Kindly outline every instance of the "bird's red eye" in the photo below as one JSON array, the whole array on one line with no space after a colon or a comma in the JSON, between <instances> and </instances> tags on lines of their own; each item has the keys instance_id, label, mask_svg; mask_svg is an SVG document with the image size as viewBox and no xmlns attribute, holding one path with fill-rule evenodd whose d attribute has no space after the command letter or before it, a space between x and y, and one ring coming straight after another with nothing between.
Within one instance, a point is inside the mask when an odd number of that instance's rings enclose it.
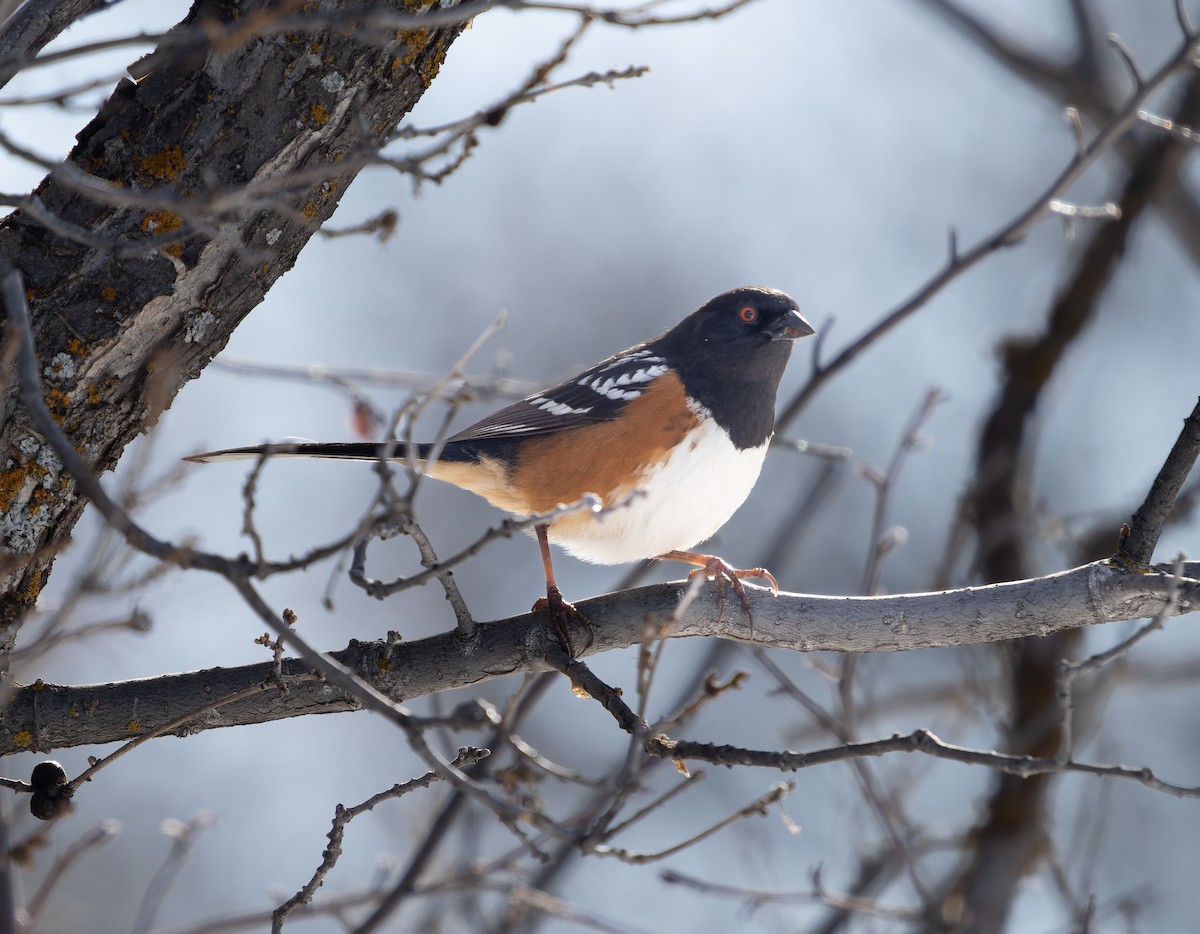
<instances>
[{"instance_id":1,"label":"bird's red eye","mask_svg":"<svg viewBox=\"0 0 1200 934\"><path fill-rule=\"evenodd\" d=\"M757 320L758 314L757 309L752 306L745 306L738 310L738 317L743 323L752 324Z\"/></svg>"}]
</instances>

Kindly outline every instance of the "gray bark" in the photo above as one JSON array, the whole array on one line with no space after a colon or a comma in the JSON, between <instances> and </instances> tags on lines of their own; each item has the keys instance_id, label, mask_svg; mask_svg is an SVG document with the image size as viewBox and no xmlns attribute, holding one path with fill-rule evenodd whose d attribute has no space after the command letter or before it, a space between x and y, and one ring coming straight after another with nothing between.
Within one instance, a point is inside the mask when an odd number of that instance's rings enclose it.
<instances>
[{"instance_id":1,"label":"gray bark","mask_svg":"<svg viewBox=\"0 0 1200 934\"><path fill-rule=\"evenodd\" d=\"M263 35L213 44L195 42L198 24L237 29L280 7L266 0L245 0L234 7L219 0L199 0L175 34L194 38L169 44L134 66L139 81L123 80L97 116L83 129L64 167L51 171L35 191L36 200L0 223L0 257L23 272L51 411L98 473L112 469L129 441L149 428L186 382L198 375L333 211L359 169L429 86L460 26L356 34L333 31L265 31ZM0 354L0 603L0 648L10 647L23 614L32 606L48 577L56 547L65 541L85 505L40 436L31 430L8 371L10 360ZM349 0L325 0L319 10L326 15L359 6ZM397 1L380 5L404 12L415 5Z\"/></svg>"},{"instance_id":2,"label":"gray bark","mask_svg":"<svg viewBox=\"0 0 1200 934\"><path fill-rule=\"evenodd\" d=\"M754 623L754 645L806 651L889 651L978 644L1154 615L1165 607L1171 580L1164 574L1136 574L1103 561L1047 577L950 591L882 597L838 597L782 593L778 597L759 587L747 587ZM273 664L215 669L100 685L62 686L39 683L18 689L4 710L0 738L0 754L33 749L44 752L69 746L125 741L201 710L177 735L316 713L344 712L361 708L352 697L321 682L302 681L290 684L286 694L267 684L260 695L213 710L213 701L268 681ZM546 670L542 648L556 641L555 631L539 613L478 625L473 639L463 642L452 632L414 642L354 642L333 657L394 700L405 701L441 690L476 685L517 671ZM596 638L580 655L596 654L637 644L644 636L646 621L670 618L685 588L677 583L655 585L601 596L576 604L589 620ZM750 642L750 631L738 602L731 594L720 607L710 584L668 631L672 637L711 636ZM1200 610L1200 580L1182 582L1173 611L1177 615ZM306 674L307 666L297 660L284 660L284 677ZM1182 573L1191 579L1200 574L1200 562L1185 563ZM584 646L587 638L580 628L574 644Z\"/></svg>"}]
</instances>

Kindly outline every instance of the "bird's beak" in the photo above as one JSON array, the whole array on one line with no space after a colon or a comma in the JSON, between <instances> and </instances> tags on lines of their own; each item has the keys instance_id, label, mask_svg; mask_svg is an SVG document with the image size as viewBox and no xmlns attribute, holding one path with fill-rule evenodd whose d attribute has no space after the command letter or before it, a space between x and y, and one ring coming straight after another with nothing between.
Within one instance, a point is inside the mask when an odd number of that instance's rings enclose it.
<instances>
[{"instance_id":1,"label":"bird's beak","mask_svg":"<svg viewBox=\"0 0 1200 934\"><path fill-rule=\"evenodd\" d=\"M807 336L813 335L815 331L811 325L798 312L793 310L773 324L767 333L772 340L794 341Z\"/></svg>"}]
</instances>

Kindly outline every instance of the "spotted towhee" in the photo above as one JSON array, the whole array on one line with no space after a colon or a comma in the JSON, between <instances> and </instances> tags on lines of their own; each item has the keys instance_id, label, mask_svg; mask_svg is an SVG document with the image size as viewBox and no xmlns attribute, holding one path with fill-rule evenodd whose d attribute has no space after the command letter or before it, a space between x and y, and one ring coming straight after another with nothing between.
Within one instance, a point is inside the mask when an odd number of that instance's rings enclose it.
<instances>
[{"instance_id":1,"label":"spotted towhee","mask_svg":"<svg viewBox=\"0 0 1200 934\"><path fill-rule=\"evenodd\" d=\"M560 624L565 613L576 614L555 585L548 542L554 542L585 561L613 564L652 558L679 560L700 566L692 574L731 583L744 601L741 578L760 577L778 586L766 569L735 570L718 557L682 550L711 537L746 499L759 475L773 431L776 392L795 340L815 333L788 295L773 289L746 286L718 295L660 336L612 356L576 376L503 409L444 441L435 463L427 461L435 445L389 443L287 443L222 450L187 458L199 462L270 456L287 456L408 462L410 452L428 475L474 492L501 509L520 517L546 512L596 493L605 510L568 512L535 526L546 575L547 597L534 608L547 608Z\"/></svg>"}]
</instances>

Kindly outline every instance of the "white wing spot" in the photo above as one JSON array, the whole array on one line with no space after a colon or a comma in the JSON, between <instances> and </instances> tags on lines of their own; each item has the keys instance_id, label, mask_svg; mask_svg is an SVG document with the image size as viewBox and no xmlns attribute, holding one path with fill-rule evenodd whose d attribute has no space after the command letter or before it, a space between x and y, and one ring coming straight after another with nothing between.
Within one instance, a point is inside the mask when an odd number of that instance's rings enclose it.
<instances>
[{"instance_id":1,"label":"white wing spot","mask_svg":"<svg viewBox=\"0 0 1200 934\"><path fill-rule=\"evenodd\" d=\"M623 390L619 388L619 380L614 378L602 379L598 377L585 384L600 395L612 400L632 400L641 395L641 390Z\"/></svg>"},{"instance_id":2,"label":"white wing spot","mask_svg":"<svg viewBox=\"0 0 1200 934\"><path fill-rule=\"evenodd\" d=\"M591 411L592 407L575 407L544 397L538 397L529 400L530 404L553 415L559 416L585 414Z\"/></svg>"},{"instance_id":3,"label":"white wing spot","mask_svg":"<svg viewBox=\"0 0 1200 934\"><path fill-rule=\"evenodd\" d=\"M577 384L586 387L611 400L631 400L641 395L641 390L618 388L624 386L646 384L667 372L668 368L665 364L657 363L631 372L627 372L615 377L591 376L580 379ZM614 368L615 364L601 370L602 374ZM647 360L659 360L662 358L652 357ZM624 360L632 359L636 355L631 355Z\"/></svg>"},{"instance_id":4,"label":"white wing spot","mask_svg":"<svg viewBox=\"0 0 1200 934\"><path fill-rule=\"evenodd\" d=\"M622 368L634 361L647 364L661 364L665 363L664 358L652 354L652 352L647 350L642 350L637 352L621 356L602 366L599 372L603 373Z\"/></svg>"},{"instance_id":5,"label":"white wing spot","mask_svg":"<svg viewBox=\"0 0 1200 934\"><path fill-rule=\"evenodd\" d=\"M609 369L623 365L633 360L641 360L645 362L662 362L662 358L653 355L651 351L643 349L639 351L621 356L608 365L605 369Z\"/></svg>"}]
</instances>

